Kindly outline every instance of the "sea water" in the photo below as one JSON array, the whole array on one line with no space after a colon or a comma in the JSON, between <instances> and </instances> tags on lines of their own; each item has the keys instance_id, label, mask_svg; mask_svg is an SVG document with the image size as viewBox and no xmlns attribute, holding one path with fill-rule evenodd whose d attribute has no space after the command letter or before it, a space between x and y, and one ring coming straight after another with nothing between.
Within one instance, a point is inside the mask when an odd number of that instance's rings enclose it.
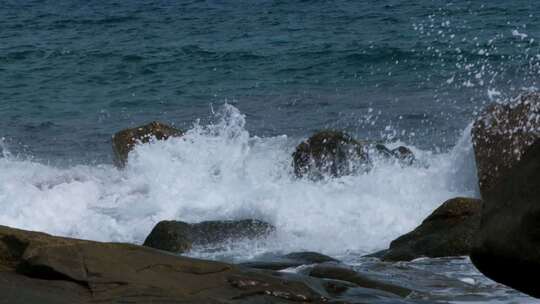
<instances>
[{"instance_id":1,"label":"sea water","mask_svg":"<svg viewBox=\"0 0 540 304\"><path fill-rule=\"evenodd\" d=\"M276 233L264 239L214 248L198 248L189 255L236 262L255 259L262 254L310 250L335 256L351 267L395 276L403 283L427 293L412 301L440 301L450 303L523 303L535 301L479 275L468 259L430 259L391 265L364 259L362 255L386 248L391 240L411 230L445 200L458 196L479 197L470 136L470 124L486 104L507 100L521 93L537 90L540 67L540 7L533 1L353 1L87 1L6 1L0 2L0 224L85 239L141 243L159 220L198 221L253 218L267 221L276 227ZM294 177L290 159L296 145L319 129L342 129L359 139L382 141L389 146L407 145L414 151L418 163L407 167L377 158L370 173L311 181ZM127 167L120 171L112 165L111 135L124 128L142 124L158 119L186 130L186 136L139 146L130 154Z\"/></svg>"}]
</instances>

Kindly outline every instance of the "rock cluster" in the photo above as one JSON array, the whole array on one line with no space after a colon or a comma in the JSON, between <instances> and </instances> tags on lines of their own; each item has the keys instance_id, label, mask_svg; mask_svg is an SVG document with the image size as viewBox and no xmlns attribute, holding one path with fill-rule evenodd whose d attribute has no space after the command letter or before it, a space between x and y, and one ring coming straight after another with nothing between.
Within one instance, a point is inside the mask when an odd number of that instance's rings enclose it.
<instances>
[{"instance_id":1,"label":"rock cluster","mask_svg":"<svg viewBox=\"0 0 540 304\"><path fill-rule=\"evenodd\" d=\"M401 146L392 150L381 144L365 141L357 140L345 133L340 131L325 130L316 133L298 145L293 154L293 164L294 172L297 177L307 177L316 180L325 176L336 177L370 171L372 164L372 158L378 157L396 160L403 165L411 165L415 158L413 152L407 147Z\"/></svg>"},{"instance_id":2,"label":"rock cluster","mask_svg":"<svg viewBox=\"0 0 540 304\"><path fill-rule=\"evenodd\" d=\"M355 287L370 288L404 297L411 293L409 289L371 279L363 274L341 267L336 259L312 252L293 253L270 261L251 262L238 266L171 255L148 247L179 254L190 250L195 246L206 246L244 239L255 239L267 236L275 230L270 224L254 220L201 222L196 224L174 221L164 221L157 224L145 241L145 247L125 244L102 243L54 237L45 234L18 230L0 226L0 293L8 303L54 303L115 302L146 303L155 301L177 303L222 303L327 302L327 298L296 279L286 280L268 271L309 264L318 264L307 272L308 276L326 279L318 284L331 296ZM490 105L476 120L471 131L482 200L469 198L455 198L445 202L412 231L394 240L388 249L372 255L386 261L406 261L421 257L440 257L469 255L479 270L495 280L539 298L540 289L532 278L540 269L540 93L523 94L512 103ZM298 145L291 158L295 175L316 180L325 177L337 177L370 171L375 157L393 159L403 165L413 165L415 157L411 150L403 146L392 150L378 143L357 140L343 132L326 130L316 133ZM136 144L182 136L182 131L157 121L143 126L118 132L112 137L116 166L123 167ZM23 287L26 291L22 297L18 291Z\"/></svg>"}]
</instances>

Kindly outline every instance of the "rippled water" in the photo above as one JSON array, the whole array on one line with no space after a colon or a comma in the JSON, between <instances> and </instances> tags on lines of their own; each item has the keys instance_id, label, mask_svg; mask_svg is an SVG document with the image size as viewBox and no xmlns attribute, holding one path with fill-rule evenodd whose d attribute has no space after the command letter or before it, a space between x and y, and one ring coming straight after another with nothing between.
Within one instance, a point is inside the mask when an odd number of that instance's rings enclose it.
<instances>
[{"instance_id":1,"label":"rippled water","mask_svg":"<svg viewBox=\"0 0 540 304\"><path fill-rule=\"evenodd\" d=\"M479 196L468 126L477 112L487 103L505 100L522 92L536 90L540 71L538 6L532 1L492 1L488 3L457 1L265 1L6 1L0 3L0 224L64 235L99 240L141 243L155 223L166 218L194 222L203 220L257 218L276 225L276 234L267 239L215 248L200 248L189 255L231 261L255 260L261 254L311 250L333 255L359 271L365 271L419 291L407 301L415 303L527 303L535 300L490 281L478 273L467 259L429 259L407 263L387 264L359 257L386 247L392 239L410 230L445 200L457 196ZM291 172L291 155L296 145L314 131L325 128L344 129L358 138L381 140L391 146L402 144L412 147L419 161L417 166L407 167L378 159L369 174L313 182L295 178ZM110 136L118 130L158 119L187 130L187 136L138 147L131 155L125 171L111 166ZM359 289L347 299L363 299ZM380 303L396 303L391 299L382 297Z\"/></svg>"},{"instance_id":2,"label":"rippled water","mask_svg":"<svg viewBox=\"0 0 540 304\"><path fill-rule=\"evenodd\" d=\"M397 137L429 149L449 149L472 118L475 110L491 100L515 95L538 85L540 25L538 21L539 7L529 0L477 2L424 0L411 2L395 1L180 1L6 1L0 3L0 112L0 135L10 142L13 151L48 161L67 162L110 162L109 135L115 131L158 118L188 128L195 118L209 119L212 104L232 103L248 116L248 131L257 136L287 135L301 138L314 130L326 127L345 128L361 137Z\"/></svg>"}]
</instances>

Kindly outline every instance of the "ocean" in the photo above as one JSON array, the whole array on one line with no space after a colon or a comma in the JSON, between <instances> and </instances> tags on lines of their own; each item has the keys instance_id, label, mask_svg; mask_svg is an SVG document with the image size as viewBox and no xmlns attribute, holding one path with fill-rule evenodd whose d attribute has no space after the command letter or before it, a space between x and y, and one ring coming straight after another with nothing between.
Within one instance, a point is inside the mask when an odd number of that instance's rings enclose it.
<instances>
[{"instance_id":1,"label":"ocean","mask_svg":"<svg viewBox=\"0 0 540 304\"><path fill-rule=\"evenodd\" d=\"M540 71L540 7L533 1L394 1L261 1L84 1L0 0L0 224L85 239L141 243L158 220L192 221L255 218L271 222L277 229L275 237L254 243L238 244L217 252L203 249L189 253L194 256L229 261L245 261L270 252L316 251L335 256L355 267L371 267L360 256L388 247L389 241L414 228L444 200L458 196L478 197L475 163L469 134L471 121L489 103L506 101L522 93L537 90ZM389 146L407 145L415 152L419 165L407 167L379 160L370 173L313 181L296 178L292 172L291 155L296 145L319 129L341 129L359 139L382 141ZM534 300L480 276L468 260L427 259L402 265L446 278L450 288L440 290L426 282L410 281L426 290L427 300L445 303L526 303ZM184 140L172 139L136 147L123 171L112 166L111 135L118 131L155 120L165 122L187 131Z\"/></svg>"}]
</instances>

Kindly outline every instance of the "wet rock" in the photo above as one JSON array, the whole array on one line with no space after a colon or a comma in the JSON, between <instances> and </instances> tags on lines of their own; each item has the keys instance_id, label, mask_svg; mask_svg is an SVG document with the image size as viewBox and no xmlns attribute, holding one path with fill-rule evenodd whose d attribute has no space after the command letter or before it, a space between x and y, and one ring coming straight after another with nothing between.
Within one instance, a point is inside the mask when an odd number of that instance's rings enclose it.
<instances>
[{"instance_id":1,"label":"wet rock","mask_svg":"<svg viewBox=\"0 0 540 304\"><path fill-rule=\"evenodd\" d=\"M114 155L114 161L116 166L123 167L126 165L129 153L137 143L148 143L152 137L158 140L165 140L171 137L183 136L183 132L180 130L160 122L155 121L145 125L120 131L113 135L112 140L112 144Z\"/></svg>"},{"instance_id":2,"label":"wet rock","mask_svg":"<svg viewBox=\"0 0 540 304\"><path fill-rule=\"evenodd\" d=\"M285 258L301 262L304 264L312 264L330 262L339 262L338 260L326 255L315 252L311 252L307 251L308 252L296 252L290 253L284 256Z\"/></svg>"},{"instance_id":3,"label":"wet rock","mask_svg":"<svg viewBox=\"0 0 540 304\"><path fill-rule=\"evenodd\" d=\"M384 145L373 142L356 140L344 132L327 130L318 132L313 135L305 141L299 144L293 154L293 166L296 177L308 177L312 179L319 179L325 176L336 177L369 171L372 165L372 158L376 156L396 160L403 165L412 165L415 159L413 152L407 147L401 146L395 149L391 150Z\"/></svg>"},{"instance_id":4,"label":"wet rock","mask_svg":"<svg viewBox=\"0 0 540 304\"><path fill-rule=\"evenodd\" d=\"M328 265L317 265L309 271L309 275L313 277L344 281L352 283L360 287L385 291L402 297L408 296L412 291L410 289L381 281L371 278L366 275L347 268Z\"/></svg>"},{"instance_id":5,"label":"wet rock","mask_svg":"<svg viewBox=\"0 0 540 304\"><path fill-rule=\"evenodd\" d=\"M313 135L305 141L298 145L293 155L293 165L296 176L301 177L306 176L314 179L318 179L324 176L328 176L337 177L354 173L361 169L369 166L369 160L367 152L367 146L343 132L326 130L328 131L321 131Z\"/></svg>"},{"instance_id":6,"label":"wet rock","mask_svg":"<svg viewBox=\"0 0 540 304\"><path fill-rule=\"evenodd\" d=\"M534 93L521 96L511 104L503 105L494 105L488 108L474 124L472 134L481 192L484 203L481 222L471 256L471 260L478 269L490 278L533 296L540 297L540 286L531 278L536 276L540 270L540 124L540 94Z\"/></svg>"},{"instance_id":7,"label":"wet rock","mask_svg":"<svg viewBox=\"0 0 540 304\"><path fill-rule=\"evenodd\" d=\"M415 158L414 153L408 148L404 146L400 146L392 150L382 144L375 144L374 149L369 149L374 151L378 156L388 159L392 159L398 161L401 165L405 166L409 166L414 164Z\"/></svg>"},{"instance_id":8,"label":"wet rock","mask_svg":"<svg viewBox=\"0 0 540 304\"><path fill-rule=\"evenodd\" d=\"M0 293L2 297L0 302L13 304L24 303L191 303L292 303L300 302L321 303L328 301L300 280L278 277L268 272L250 270L219 262L206 261L172 255L146 247L116 243L103 243L55 237L46 234L26 231L0 226Z\"/></svg>"},{"instance_id":9,"label":"wet rock","mask_svg":"<svg viewBox=\"0 0 540 304\"><path fill-rule=\"evenodd\" d=\"M469 255L473 244L475 234L480 223L481 201L477 199L467 198L455 198L445 202L423 221L422 224L412 231L402 236L391 242L389 249L369 256L377 257L387 261L407 261L422 257L441 257Z\"/></svg>"},{"instance_id":10,"label":"wet rock","mask_svg":"<svg viewBox=\"0 0 540 304\"><path fill-rule=\"evenodd\" d=\"M480 189L482 194L487 193L496 186L501 178L520 161L529 147L539 139L540 131L540 94L536 93L522 95L511 104L494 104L488 107L473 124L472 135Z\"/></svg>"},{"instance_id":11,"label":"wet rock","mask_svg":"<svg viewBox=\"0 0 540 304\"><path fill-rule=\"evenodd\" d=\"M155 226L144 242L144 246L177 253L182 253L188 251L194 246L203 246L216 245L225 242L246 239L255 239L267 236L276 229L273 226L267 223L261 221L247 219L249 220L225 221L209 221L193 224L177 221L161 221Z\"/></svg>"},{"instance_id":12,"label":"wet rock","mask_svg":"<svg viewBox=\"0 0 540 304\"><path fill-rule=\"evenodd\" d=\"M259 260L241 263L240 265L247 267L260 269L277 270L282 270L287 268L296 267L303 265L316 264L330 262L339 263L339 261L333 258L319 253L313 252L296 252L281 256L264 256L259 258Z\"/></svg>"},{"instance_id":13,"label":"wet rock","mask_svg":"<svg viewBox=\"0 0 540 304\"><path fill-rule=\"evenodd\" d=\"M409 166L413 164L415 160L415 156L413 152L408 148L404 146L400 146L392 150L392 154L400 163L404 165Z\"/></svg>"}]
</instances>

